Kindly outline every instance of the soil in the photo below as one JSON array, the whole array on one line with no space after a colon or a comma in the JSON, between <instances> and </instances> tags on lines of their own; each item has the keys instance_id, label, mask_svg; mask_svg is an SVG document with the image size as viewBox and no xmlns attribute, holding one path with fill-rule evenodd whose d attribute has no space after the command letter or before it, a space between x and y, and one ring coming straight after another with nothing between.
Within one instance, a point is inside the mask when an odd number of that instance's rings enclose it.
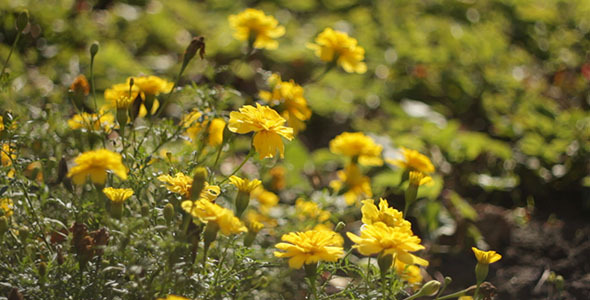
<instances>
[{"instance_id":1,"label":"soil","mask_svg":"<svg viewBox=\"0 0 590 300\"><path fill-rule=\"evenodd\" d=\"M567 300L574 299L583 300L590 299L590 221L581 217L568 217L543 214L533 215L526 224L515 224L513 211L487 204L476 206L479 216L476 225L492 249L496 250L503 255L501 260L491 265L487 280L497 287L495 299L499 300L520 299L554 299ZM465 271L473 269L476 263L469 247L461 247L465 249L458 253L437 254L431 260L436 264L433 268L454 279L448 291L455 291L474 284L474 271ZM554 279L557 274L563 277L563 289L559 290Z\"/></svg>"}]
</instances>

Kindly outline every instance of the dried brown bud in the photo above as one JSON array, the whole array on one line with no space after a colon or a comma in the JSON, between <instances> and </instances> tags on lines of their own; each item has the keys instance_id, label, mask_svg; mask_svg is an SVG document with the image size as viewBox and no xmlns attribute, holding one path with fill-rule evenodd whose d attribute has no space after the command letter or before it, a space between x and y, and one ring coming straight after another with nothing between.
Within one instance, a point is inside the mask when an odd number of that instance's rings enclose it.
<instances>
[{"instance_id":1,"label":"dried brown bud","mask_svg":"<svg viewBox=\"0 0 590 300\"><path fill-rule=\"evenodd\" d=\"M10 293L8 297L8 300L23 300L25 299L21 293L19 292L17 288L13 288Z\"/></svg>"},{"instance_id":2,"label":"dried brown bud","mask_svg":"<svg viewBox=\"0 0 590 300\"><path fill-rule=\"evenodd\" d=\"M90 90L90 87L88 82L86 78L83 74L79 74L74 80L70 86L70 91L74 92L76 95L80 94L84 95L88 95Z\"/></svg>"}]
</instances>

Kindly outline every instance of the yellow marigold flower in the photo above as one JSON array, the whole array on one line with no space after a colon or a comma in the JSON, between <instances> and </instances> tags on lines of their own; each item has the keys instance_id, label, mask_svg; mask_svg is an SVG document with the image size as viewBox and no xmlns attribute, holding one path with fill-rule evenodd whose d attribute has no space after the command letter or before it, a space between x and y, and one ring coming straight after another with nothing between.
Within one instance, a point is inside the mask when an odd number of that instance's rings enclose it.
<instances>
[{"instance_id":1,"label":"yellow marigold flower","mask_svg":"<svg viewBox=\"0 0 590 300\"><path fill-rule=\"evenodd\" d=\"M409 284L414 285L420 284L423 280L419 266L413 265L409 265L399 260L395 260L394 266L396 273L400 275L402 279L409 283Z\"/></svg>"},{"instance_id":2,"label":"yellow marigold flower","mask_svg":"<svg viewBox=\"0 0 590 300\"><path fill-rule=\"evenodd\" d=\"M93 183L100 184L104 184L107 177L107 171L109 170L119 177L123 180L127 180L127 169L123 164L121 155L106 149L100 149L98 150L88 151L83 153L76 157L74 161L77 165L70 169L67 176L72 178L73 182L76 184L83 184L89 175Z\"/></svg>"},{"instance_id":3,"label":"yellow marigold flower","mask_svg":"<svg viewBox=\"0 0 590 300\"><path fill-rule=\"evenodd\" d=\"M130 89L129 83L119 83L121 84L116 84L112 86L104 91L104 97L110 107L118 107L116 102L123 98L128 98L132 103L136 99L140 92L140 90L138 86L134 84Z\"/></svg>"},{"instance_id":4,"label":"yellow marigold flower","mask_svg":"<svg viewBox=\"0 0 590 300\"><path fill-rule=\"evenodd\" d=\"M269 210L268 209L277 205L279 201L279 197L275 194L274 193L267 190L261 185L258 186L258 187L254 189L251 193L251 197L257 200L260 205L260 209L265 212Z\"/></svg>"},{"instance_id":5,"label":"yellow marigold flower","mask_svg":"<svg viewBox=\"0 0 590 300\"><path fill-rule=\"evenodd\" d=\"M207 128L207 142L210 146L214 147L220 145L223 140L223 132L225 128L226 124L225 120L221 118L215 118L209 122L208 118L203 116L203 113L195 109L184 116L181 122L186 129L186 135L193 141L199 140L199 135L204 128Z\"/></svg>"},{"instance_id":6,"label":"yellow marigold flower","mask_svg":"<svg viewBox=\"0 0 590 300\"><path fill-rule=\"evenodd\" d=\"M306 201L302 198L298 198L295 205L297 214L302 220L308 217L313 219L317 219L318 222L322 222L327 221L331 217L331 213L328 211L320 208L317 203L310 201Z\"/></svg>"},{"instance_id":7,"label":"yellow marigold flower","mask_svg":"<svg viewBox=\"0 0 590 300\"><path fill-rule=\"evenodd\" d=\"M4 123L3 116L0 115L0 132L4 131L5 127Z\"/></svg>"},{"instance_id":8,"label":"yellow marigold flower","mask_svg":"<svg viewBox=\"0 0 590 300\"><path fill-rule=\"evenodd\" d=\"M184 297L173 295L169 295L165 298L159 298L155 300L189 300L189 299Z\"/></svg>"},{"instance_id":9,"label":"yellow marigold flower","mask_svg":"<svg viewBox=\"0 0 590 300\"><path fill-rule=\"evenodd\" d=\"M171 192L181 195L183 198L188 199L190 198L190 194L193 182L193 178L186 175L181 172L177 172L173 177L169 175L161 175L156 178L160 181L166 183L166 188ZM219 186L211 185L205 181L205 185L199 197L206 199L210 201L214 201L219 195L221 191Z\"/></svg>"},{"instance_id":10,"label":"yellow marigold flower","mask_svg":"<svg viewBox=\"0 0 590 300\"><path fill-rule=\"evenodd\" d=\"M311 43L307 45L308 48L315 51L316 56L320 57L321 61L332 62L336 60L336 63L349 73L355 72L361 74L366 72L367 68L366 64L363 62L365 51L362 47L358 45L358 41L354 38L350 37L345 32L336 31L331 28L327 28L315 38L315 44Z\"/></svg>"},{"instance_id":11,"label":"yellow marigold flower","mask_svg":"<svg viewBox=\"0 0 590 300\"><path fill-rule=\"evenodd\" d=\"M102 129L108 134L115 125L114 122L115 118L112 114L101 109L99 114L92 114L84 112L75 115L67 122L69 127L74 130L83 128L87 130L92 130L97 131Z\"/></svg>"},{"instance_id":12,"label":"yellow marigold flower","mask_svg":"<svg viewBox=\"0 0 590 300\"><path fill-rule=\"evenodd\" d=\"M256 188L261 184L261 181L257 179L252 180L240 178L240 177L233 175L229 178L230 183L237 187L239 191L244 193L249 194Z\"/></svg>"},{"instance_id":13,"label":"yellow marigold flower","mask_svg":"<svg viewBox=\"0 0 590 300\"><path fill-rule=\"evenodd\" d=\"M234 234L247 231L247 229L233 213L232 211L222 207L206 199L200 199L194 202L189 200L181 202L181 206L186 212L190 213L193 217L198 218L202 223L215 222L219 227L221 232L225 235Z\"/></svg>"},{"instance_id":14,"label":"yellow marigold flower","mask_svg":"<svg viewBox=\"0 0 590 300\"><path fill-rule=\"evenodd\" d=\"M427 261L409 253L424 249L424 246L420 245L421 239L401 227L389 227L384 223L378 222L373 224L363 226L360 237L348 231L347 236L356 244L352 247L357 249L361 254L366 256L376 254L381 252L394 255L397 259L407 264L417 264L425 266L429 264Z\"/></svg>"},{"instance_id":15,"label":"yellow marigold flower","mask_svg":"<svg viewBox=\"0 0 590 300\"><path fill-rule=\"evenodd\" d=\"M0 209L4 215L9 217L13 215L14 204L12 200L12 199L7 198L4 198L0 199Z\"/></svg>"},{"instance_id":16,"label":"yellow marigold flower","mask_svg":"<svg viewBox=\"0 0 590 300\"><path fill-rule=\"evenodd\" d=\"M294 129L295 134L306 128L304 121L308 120L311 116L311 111L308 107L307 102L303 95L304 91L303 87L297 84L292 80L286 82L281 80L280 74L272 74L267 81L272 90L270 91L260 91L258 96L272 106L281 106L284 111L280 114L287 120L287 124Z\"/></svg>"},{"instance_id":17,"label":"yellow marigold flower","mask_svg":"<svg viewBox=\"0 0 590 300\"><path fill-rule=\"evenodd\" d=\"M309 264L316 263L320 261L325 261L334 262L343 256L344 252L339 239L337 238L338 234L332 231L320 230L311 230L303 232L294 232L283 235L281 239L283 242L275 245L276 248L285 252L274 251L275 257L288 257L289 268L297 269L301 268L304 264Z\"/></svg>"},{"instance_id":18,"label":"yellow marigold flower","mask_svg":"<svg viewBox=\"0 0 590 300\"><path fill-rule=\"evenodd\" d=\"M128 109L131 105L133 102L135 100L127 96L120 96L115 102L115 108L120 109Z\"/></svg>"},{"instance_id":19,"label":"yellow marigold flower","mask_svg":"<svg viewBox=\"0 0 590 300\"><path fill-rule=\"evenodd\" d=\"M494 263L498 261L503 257L495 251L483 251L478 249L472 246L472 250L474 253L478 262L478 263L487 265L488 264Z\"/></svg>"},{"instance_id":20,"label":"yellow marigold flower","mask_svg":"<svg viewBox=\"0 0 590 300\"><path fill-rule=\"evenodd\" d=\"M361 208L362 216L362 222L365 224L373 224L379 222L381 222L390 227L398 227L406 230L411 233L411 223L403 218L403 213L389 206L387 200L380 198L379 207L375 206L373 199L367 199L362 201L363 205Z\"/></svg>"},{"instance_id":21,"label":"yellow marigold flower","mask_svg":"<svg viewBox=\"0 0 590 300\"><path fill-rule=\"evenodd\" d=\"M333 229L334 225L330 223L326 224L320 223L313 227L313 230L324 231L331 232L329 233L334 233ZM337 246L343 246L344 242L344 241L343 237L339 234L335 234L337 235L334 235L334 245Z\"/></svg>"},{"instance_id":22,"label":"yellow marigold flower","mask_svg":"<svg viewBox=\"0 0 590 300\"><path fill-rule=\"evenodd\" d=\"M410 184L415 186L419 186L431 183L432 182L432 178L419 171L410 171L409 174L409 178Z\"/></svg>"},{"instance_id":23,"label":"yellow marigold flower","mask_svg":"<svg viewBox=\"0 0 590 300\"><path fill-rule=\"evenodd\" d=\"M335 154L340 155L344 155L358 160L361 165L374 166L379 166L383 164L383 160L381 158L382 146L375 143L373 139L360 132L344 132L330 141L330 151Z\"/></svg>"},{"instance_id":24,"label":"yellow marigold flower","mask_svg":"<svg viewBox=\"0 0 590 300\"><path fill-rule=\"evenodd\" d=\"M245 215L245 219L250 222L254 222L255 221L261 223L266 227L277 227L277 220L264 214L262 214L254 210L248 210Z\"/></svg>"},{"instance_id":25,"label":"yellow marigold flower","mask_svg":"<svg viewBox=\"0 0 590 300\"><path fill-rule=\"evenodd\" d=\"M12 160L16 159L16 156L12 147L7 143L3 143L1 149L0 158L0 162L2 166L8 166L12 165Z\"/></svg>"},{"instance_id":26,"label":"yellow marigold flower","mask_svg":"<svg viewBox=\"0 0 590 300\"><path fill-rule=\"evenodd\" d=\"M264 228L264 224L261 223L256 220L248 220L247 225L248 232L253 233L257 233Z\"/></svg>"},{"instance_id":27,"label":"yellow marigold flower","mask_svg":"<svg viewBox=\"0 0 590 300\"><path fill-rule=\"evenodd\" d=\"M228 127L230 131L241 134L245 134L254 131L253 143L256 150L260 155L260 158L274 157L278 149L281 158L284 158L284 145L281 136L289 140L293 140L293 129L289 127L283 126L286 120L279 115L276 111L266 106L262 106L257 103L255 107L248 105L241 107L238 112L231 112Z\"/></svg>"},{"instance_id":28,"label":"yellow marigold flower","mask_svg":"<svg viewBox=\"0 0 590 300\"><path fill-rule=\"evenodd\" d=\"M210 122L209 127L208 144L214 147L215 147L222 144L223 140L223 134L226 124L225 120L221 118L215 118Z\"/></svg>"},{"instance_id":29,"label":"yellow marigold flower","mask_svg":"<svg viewBox=\"0 0 590 300\"><path fill-rule=\"evenodd\" d=\"M107 196L108 199L115 203L122 203L134 194L133 190L128 188L121 189L109 187L103 189L103 193Z\"/></svg>"},{"instance_id":30,"label":"yellow marigold flower","mask_svg":"<svg viewBox=\"0 0 590 300\"><path fill-rule=\"evenodd\" d=\"M401 151L404 158L402 159L388 159L387 162L405 169L419 171L426 174L433 173L435 169L429 158L415 150L409 149L401 146Z\"/></svg>"},{"instance_id":31,"label":"yellow marigold flower","mask_svg":"<svg viewBox=\"0 0 590 300\"><path fill-rule=\"evenodd\" d=\"M157 96L162 93L169 93L174 85L173 83L159 77L155 76L140 76L136 77L129 77L127 80L127 89L129 89L130 78L134 78L134 86L138 87L139 91L147 95Z\"/></svg>"},{"instance_id":32,"label":"yellow marigold flower","mask_svg":"<svg viewBox=\"0 0 590 300\"><path fill-rule=\"evenodd\" d=\"M369 177L363 176L359 167L355 164L349 164L345 169L337 172L338 180L330 181L330 186L335 190L340 190L344 186L347 190L344 194L345 201L348 205L352 205L354 203L360 198L372 197L372 191Z\"/></svg>"},{"instance_id":33,"label":"yellow marigold flower","mask_svg":"<svg viewBox=\"0 0 590 300\"><path fill-rule=\"evenodd\" d=\"M242 41L253 40L253 47L259 49L263 48L270 49L275 49L278 47L278 43L275 39L284 35L286 29L282 26L278 25L278 21L272 16L266 16L263 11L249 8L236 15L230 15L228 18L230 25L235 32L233 34L235 38Z\"/></svg>"}]
</instances>

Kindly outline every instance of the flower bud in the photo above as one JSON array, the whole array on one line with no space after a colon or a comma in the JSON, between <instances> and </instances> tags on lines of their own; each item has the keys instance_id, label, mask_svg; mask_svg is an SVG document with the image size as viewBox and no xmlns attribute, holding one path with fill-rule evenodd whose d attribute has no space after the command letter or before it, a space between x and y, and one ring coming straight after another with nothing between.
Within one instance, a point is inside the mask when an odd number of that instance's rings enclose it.
<instances>
[{"instance_id":1,"label":"flower bud","mask_svg":"<svg viewBox=\"0 0 590 300\"><path fill-rule=\"evenodd\" d=\"M143 204L141 207L141 215L144 217L148 217L150 214L150 209L148 205L147 204Z\"/></svg>"},{"instance_id":2,"label":"flower bud","mask_svg":"<svg viewBox=\"0 0 590 300\"><path fill-rule=\"evenodd\" d=\"M393 261L393 255L391 254L384 254L383 252L379 254L378 259L377 259L381 274L382 277L384 277L391 266Z\"/></svg>"},{"instance_id":3,"label":"flower bud","mask_svg":"<svg viewBox=\"0 0 590 300\"><path fill-rule=\"evenodd\" d=\"M235 202L236 216L236 217L240 218L242 214L248 206L250 201L250 194L242 191L238 191Z\"/></svg>"},{"instance_id":4,"label":"flower bud","mask_svg":"<svg viewBox=\"0 0 590 300\"><path fill-rule=\"evenodd\" d=\"M95 41L96 42L93 42L90 48L90 51L91 57L94 57L97 53L99 49L99 43Z\"/></svg>"},{"instance_id":5,"label":"flower bud","mask_svg":"<svg viewBox=\"0 0 590 300\"><path fill-rule=\"evenodd\" d=\"M488 264L479 263L479 261L475 267L476 279L477 284L481 284L486 278L488 274L489 266Z\"/></svg>"},{"instance_id":6,"label":"flower bud","mask_svg":"<svg viewBox=\"0 0 590 300\"><path fill-rule=\"evenodd\" d=\"M46 276L47 272L47 264L44 262L40 262L38 266L38 273L40 278L44 278Z\"/></svg>"},{"instance_id":7,"label":"flower bud","mask_svg":"<svg viewBox=\"0 0 590 300\"><path fill-rule=\"evenodd\" d=\"M163 210L164 216L165 219L168 224L172 223L174 221L175 211L174 206L170 203L169 203L165 205Z\"/></svg>"},{"instance_id":8,"label":"flower bud","mask_svg":"<svg viewBox=\"0 0 590 300\"><path fill-rule=\"evenodd\" d=\"M191 200L195 201L199 198L202 191L205 186L206 181L208 176L208 172L206 168L202 167L197 167L194 172L193 181L190 194L191 196Z\"/></svg>"},{"instance_id":9,"label":"flower bud","mask_svg":"<svg viewBox=\"0 0 590 300\"><path fill-rule=\"evenodd\" d=\"M6 216L0 216L0 235L2 235L6 232L7 232L9 227L8 220Z\"/></svg>"},{"instance_id":10,"label":"flower bud","mask_svg":"<svg viewBox=\"0 0 590 300\"><path fill-rule=\"evenodd\" d=\"M196 55L197 51L198 51L201 59L205 58L204 57L205 51L205 46L204 37L200 36L198 37L194 37L188 47L186 48L183 60L183 67L186 67L191 59Z\"/></svg>"},{"instance_id":11,"label":"flower bud","mask_svg":"<svg viewBox=\"0 0 590 300\"><path fill-rule=\"evenodd\" d=\"M204 245L205 253L209 248L212 242L216 241L217 234L219 230L219 226L217 223L213 222L208 222L205 228L204 237Z\"/></svg>"},{"instance_id":12,"label":"flower bud","mask_svg":"<svg viewBox=\"0 0 590 300\"><path fill-rule=\"evenodd\" d=\"M416 293L420 296L431 296L437 293L441 285L440 281L432 280L423 285L421 289Z\"/></svg>"},{"instance_id":13,"label":"flower bud","mask_svg":"<svg viewBox=\"0 0 590 300\"><path fill-rule=\"evenodd\" d=\"M343 222L341 221L337 223L334 230L336 232L340 231L345 228L346 224Z\"/></svg>"},{"instance_id":14,"label":"flower bud","mask_svg":"<svg viewBox=\"0 0 590 300\"><path fill-rule=\"evenodd\" d=\"M17 15L16 26L17 30L21 31L22 32L26 27L28 25L29 15L27 10L23 10L25 11L20 12L18 16Z\"/></svg>"},{"instance_id":15,"label":"flower bud","mask_svg":"<svg viewBox=\"0 0 590 300\"><path fill-rule=\"evenodd\" d=\"M111 202L110 208L111 216L116 219L120 219L122 217L124 208L123 204L125 203L121 202Z\"/></svg>"},{"instance_id":16,"label":"flower bud","mask_svg":"<svg viewBox=\"0 0 590 300\"><path fill-rule=\"evenodd\" d=\"M21 242L21 243L26 244L26 241L28 237L30 232L28 228L29 227L23 227L19 229L19 238Z\"/></svg>"}]
</instances>

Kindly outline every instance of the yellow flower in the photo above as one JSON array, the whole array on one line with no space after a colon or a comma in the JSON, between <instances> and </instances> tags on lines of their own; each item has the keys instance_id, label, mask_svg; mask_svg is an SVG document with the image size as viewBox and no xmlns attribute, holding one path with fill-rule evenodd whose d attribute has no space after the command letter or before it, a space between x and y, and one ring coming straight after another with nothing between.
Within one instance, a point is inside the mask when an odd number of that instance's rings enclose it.
<instances>
[{"instance_id":1,"label":"yellow flower","mask_svg":"<svg viewBox=\"0 0 590 300\"><path fill-rule=\"evenodd\" d=\"M76 184L83 184L89 175L93 183L100 184L104 184L107 177L107 171L108 169L123 180L127 180L127 169L123 164L121 155L106 149L100 149L98 150L88 151L81 154L77 157L75 159L76 166L70 169L67 176L72 178L73 182Z\"/></svg>"},{"instance_id":2,"label":"yellow flower","mask_svg":"<svg viewBox=\"0 0 590 300\"><path fill-rule=\"evenodd\" d=\"M260 209L264 212L268 211L270 208L276 206L279 201L279 197L275 194L274 193L267 190L261 185L258 186L258 187L254 189L251 193L251 197L257 200L260 205Z\"/></svg>"},{"instance_id":3,"label":"yellow flower","mask_svg":"<svg viewBox=\"0 0 590 300\"><path fill-rule=\"evenodd\" d=\"M116 84L112 86L104 91L104 97L110 107L118 107L116 102L123 98L128 98L132 103L136 99L140 92L140 90L137 85L134 84L131 88L131 91L128 83L119 83L121 84Z\"/></svg>"},{"instance_id":4,"label":"yellow flower","mask_svg":"<svg viewBox=\"0 0 590 300\"><path fill-rule=\"evenodd\" d=\"M421 283L423 280L419 266L406 264L399 260L395 260L394 268L397 274L401 275L402 279L408 282L409 284L414 285Z\"/></svg>"},{"instance_id":5,"label":"yellow flower","mask_svg":"<svg viewBox=\"0 0 590 300\"><path fill-rule=\"evenodd\" d=\"M127 89L129 89L130 78L134 78L134 86L137 86L140 92L145 93L143 94L157 96L162 93L169 93L174 85L173 83L159 77L155 76L140 76L138 77L129 77L127 80Z\"/></svg>"},{"instance_id":6,"label":"yellow flower","mask_svg":"<svg viewBox=\"0 0 590 300\"><path fill-rule=\"evenodd\" d=\"M415 150L404 148L406 147L401 147L401 151L404 159L388 159L387 162L405 169L410 170L419 171L426 174L431 173L435 171L435 169L429 158Z\"/></svg>"},{"instance_id":7,"label":"yellow flower","mask_svg":"<svg viewBox=\"0 0 590 300\"><path fill-rule=\"evenodd\" d=\"M432 178L419 171L410 171L409 174L409 178L410 184L415 186L419 186L431 183L432 182Z\"/></svg>"},{"instance_id":8,"label":"yellow flower","mask_svg":"<svg viewBox=\"0 0 590 300\"><path fill-rule=\"evenodd\" d=\"M383 164L383 162L381 158L382 146L375 143L372 138L365 135L361 132L357 132L353 133L349 132L344 132L330 141L330 151L335 154L340 155L344 155L358 160L361 165L374 166L379 166Z\"/></svg>"},{"instance_id":9,"label":"yellow flower","mask_svg":"<svg viewBox=\"0 0 590 300\"><path fill-rule=\"evenodd\" d=\"M310 201L306 201L302 198L298 198L295 205L297 214L301 220L305 219L307 217L314 219L318 218L317 219L318 222L322 222L327 221L331 217L331 213L329 211L321 209L320 208L317 203Z\"/></svg>"},{"instance_id":10,"label":"yellow flower","mask_svg":"<svg viewBox=\"0 0 590 300\"><path fill-rule=\"evenodd\" d=\"M12 199L7 198L4 198L0 199L0 210L4 213L2 214L9 217L12 215L13 215L14 204L12 200Z\"/></svg>"},{"instance_id":11,"label":"yellow flower","mask_svg":"<svg viewBox=\"0 0 590 300\"><path fill-rule=\"evenodd\" d=\"M173 177L169 175L161 175L156 178L160 181L166 183L166 187L169 191L181 195L184 199L189 199L193 181L193 178L186 175L181 172L177 172ZM211 185L205 181L205 185L199 197L211 201L215 200L219 195L221 191L219 186Z\"/></svg>"},{"instance_id":12,"label":"yellow flower","mask_svg":"<svg viewBox=\"0 0 590 300\"><path fill-rule=\"evenodd\" d=\"M1 149L0 158L0 162L2 166L8 166L12 165L12 160L16 159L16 156L12 147L7 143L3 143Z\"/></svg>"},{"instance_id":13,"label":"yellow flower","mask_svg":"<svg viewBox=\"0 0 590 300\"><path fill-rule=\"evenodd\" d=\"M169 295L165 298L159 298L155 300L189 300L189 299L184 297L173 295Z\"/></svg>"},{"instance_id":14,"label":"yellow flower","mask_svg":"<svg viewBox=\"0 0 590 300\"><path fill-rule=\"evenodd\" d=\"M247 229L233 213L232 211L222 207L206 199L200 199L194 202L189 200L181 202L181 207L187 212L204 223L213 222L217 223L221 232L225 235L234 234L247 231Z\"/></svg>"},{"instance_id":15,"label":"yellow flower","mask_svg":"<svg viewBox=\"0 0 590 300\"><path fill-rule=\"evenodd\" d=\"M355 72L360 74L365 73L367 69L366 64L362 61L364 58L365 50L360 46L355 38L349 37L345 32L336 31L331 28L327 28L315 38L315 44L311 43L307 45L308 48L314 50L316 55L323 61L330 62L336 61L336 63L349 73Z\"/></svg>"},{"instance_id":16,"label":"yellow flower","mask_svg":"<svg viewBox=\"0 0 590 300\"><path fill-rule=\"evenodd\" d=\"M424 249L424 246L420 245L421 239L401 227L389 227L384 223L378 222L373 224L363 226L360 237L348 231L347 236L356 244L352 247L357 249L361 254L366 256L381 253L394 255L397 259L407 264L417 264L425 266L429 264L427 261L409 253Z\"/></svg>"},{"instance_id":17,"label":"yellow flower","mask_svg":"<svg viewBox=\"0 0 590 300\"><path fill-rule=\"evenodd\" d=\"M459 300L473 300L473 297L471 296L462 296L457 299Z\"/></svg>"},{"instance_id":18,"label":"yellow flower","mask_svg":"<svg viewBox=\"0 0 590 300\"><path fill-rule=\"evenodd\" d=\"M494 251L483 251L478 249L472 246L472 250L474 253L478 262L478 263L487 265L488 264L494 263L500 260L502 257L501 255Z\"/></svg>"},{"instance_id":19,"label":"yellow flower","mask_svg":"<svg viewBox=\"0 0 590 300\"><path fill-rule=\"evenodd\" d=\"M94 114L90 114L85 112L79 114L75 114L72 118L68 120L68 126L72 129L79 129L83 128L87 130L93 130L97 131L102 129L108 134L114 126L114 122L115 118L112 114L101 109L98 115L93 113Z\"/></svg>"},{"instance_id":20,"label":"yellow flower","mask_svg":"<svg viewBox=\"0 0 590 300\"><path fill-rule=\"evenodd\" d=\"M211 121L198 110L194 109L194 110L184 116L181 122L186 129L186 134L193 142L199 139L199 135L204 128L207 128L207 142L210 146L214 147L220 145L223 140L223 133L226 123L223 118L215 118Z\"/></svg>"},{"instance_id":21,"label":"yellow flower","mask_svg":"<svg viewBox=\"0 0 590 300\"><path fill-rule=\"evenodd\" d=\"M249 8L236 15L230 15L228 18L230 25L235 32L233 34L236 39L243 41L249 41L253 40L253 47L256 48L276 49L278 46L278 42L274 40L284 35L286 29L282 26L278 25L278 21L274 17L265 15L263 11Z\"/></svg>"},{"instance_id":22,"label":"yellow flower","mask_svg":"<svg viewBox=\"0 0 590 300\"><path fill-rule=\"evenodd\" d=\"M362 215L362 222L369 225L381 222L390 227L398 227L402 229L406 230L411 233L411 223L403 218L403 213L389 206L387 200L380 198L379 207L375 206L373 199L362 200L363 205L361 209Z\"/></svg>"},{"instance_id":23,"label":"yellow flower","mask_svg":"<svg viewBox=\"0 0 590 300\"><path fill-rule=\"evenodd\" d=\"M110 187L103 189L103 193L107 196L108 199L115 203L122 203L134 194L133 190L128 188L122 189L118 189Z\"/></svg>"},{"instance_id":24,"label":"yellow flower","mask_svg":"<svg viewBox=\"0 0 590 300\"><path fill-rule=\"evenodd\" d=\"M276 227L277 223L276 219L260 213L254 210L248 210L245 215L245 219L250 222L257 222L261 223L266 227Z\"/></svg>"},{"instance_id":25,"label":"yellow flower","mask_svg":"<svg viewBox=\"0 0 590 300\"><path fill-rule=\"evenodd\" d=\"M333 228L334 227L333 224L329 223L325 224L321 223L313 227L313 230L324 231L331 232L329 233L334 233ZM337 246L341 246L344 244L344 240L342 236L340 234L336 234L335 236L334 234L334 245Z\"/></svg>"},{"instance_id":26,"label":"yellow flower","mask_svg":"<svg viewBox=\"0 0 590 300\"><path fill-rule=\"evenodd\" d=\"M17 158L14 149L14 145L11 146L11 145L7 143L3 143L0 152L0 164L5 167L12 165L12 161ZM11 169L7 172L6 176L9 178L13 178L15 173L15 169Z\"/></svg>"},{"instance_id":27,"label":"yellow flower","mask_svg":"<svg viewBox=\"0 0 590 300\"><path fill-rule=\"evenodd\" d=\"M253 233L257 233L264 228L264 224L261 223L256 220L248 220L247 225L248 232Z\"/></svg>"},{"instance_id":28,"label":"yellow flower","mask_svg":"<svg viewBox=\"0 0 590 300\"><path fill-rule=\"evenodd\" d=\"M2 132L5 128L4 123L3 116L0 115L0 132Z\"/></svg>"},{"instance_id":29,"label":"yellow flower","mask_svg":"<svg viewBox=\"0 0 590 300\"><path fill-rule=\"evenodd\" d=\"M285 252L274 251L275 257L289 257L289 268L298 269L302 267L304 263L309 264L316 263L320 261L327 261L334 262L343 256L343 249L338 238L338 234L332 231L320 230L311 230L303 232L294 232L283 235L281 239L283 242L275 245L276 248Z\"/></svg>"},{"instance_id":30,"label":"yellow flower","mask_svg":"<svg viewBox=\"0 0 590 300\"><path fill-rule=\"evenodd\" d=\"M283 126L286 120L279 115L276 111L266 106L262 106L257 103L255 107L248 105L241 107L238 112L231 112L228 127L230 131L241 134L248 133L254 131L253 143L256 150L260 155L260 158L274 157L278 149L281 158L284 158L284 145L281 136L289 140L293 140L293 129L289 127Z\"/></svg>"},{"instance_id":31,"label":"yellow flower","mask_svg":"<svg viewBox=\"0 0 590 300\"><path fill-rule=\"evenodd\" d=\"M330 186L335 190L340 190L344 186L347 190L343 195L347 204L351 205L357 201L360 198L372 197L372 191L369 177L363 176L358 165L354 164L349 164L345 169L337 172L338 178L340 179L330 182Z\"/></svg>"},{"instance_id":32,"label":"yellow flower","mask_svg":"<svg viewBox=\"0 0 590 300\"><path fill-rule=\"evenodd\" d=\"M256 188L261 184L261 181L257 179L252 180L240 178L240 177L233 175L229 178L230 183L237 187L240 192L244 193L249 194Z\"/></svg>"},{"instance_id":33,"label":"yellow flower","mask_svg":"<svg viewBox=\"0 0 590 300\"><path fill-rule=\"evenodd\" d=\"M282 81L280 75L276 74L272 74L267 81L272 90L270 91L260 91L258 96L272 106L279 106L283 108L282 116L286 119L289 126L293 128L295 134L306 128L304 121L308 120L311 116L311 111L307 105L307 101L303 95L304 92L303 87L297 84L292 80L286 82Z\"/></svg>"},{"instance_id":34,"label":"yellow flower","mask_svg":"<svg viewBox=\"0 0 590 300\"><path fill-rule=\"evenodd\" d=\"M120 96L115 102L115 108L120 109L128 109L131 105L133 102L135 100L127 96Z\"/></svg>"}]
</instances>

